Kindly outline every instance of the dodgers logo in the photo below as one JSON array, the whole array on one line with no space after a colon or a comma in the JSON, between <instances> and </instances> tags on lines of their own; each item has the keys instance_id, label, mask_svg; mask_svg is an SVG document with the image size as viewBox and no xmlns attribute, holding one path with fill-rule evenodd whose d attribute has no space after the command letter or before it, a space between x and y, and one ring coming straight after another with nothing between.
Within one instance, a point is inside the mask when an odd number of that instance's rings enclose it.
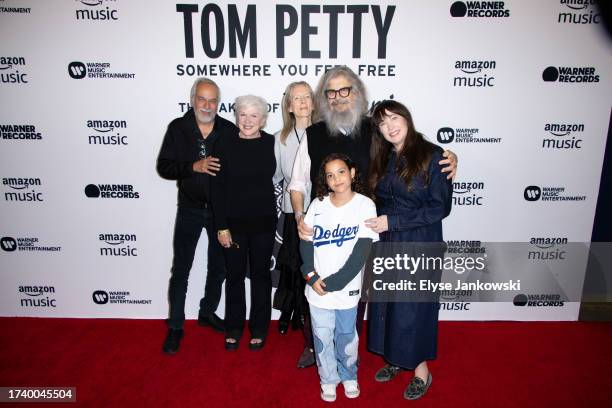
<instances>
[{"instance_id":1,"label":"dodgers logo","mask_svg":"<svg viewBox=\"0 0 612 408\"><path fill-rule=\"evenodd\" d=\"M313 242L314 247L333 244L336 244L336 246L341 247L345 241L349 241L355 239L356 236L359 229L358 225L351 227L340 227L339 223L334 230L325 229L318 225L314 225Z\"/></svg>"}]
</instances>

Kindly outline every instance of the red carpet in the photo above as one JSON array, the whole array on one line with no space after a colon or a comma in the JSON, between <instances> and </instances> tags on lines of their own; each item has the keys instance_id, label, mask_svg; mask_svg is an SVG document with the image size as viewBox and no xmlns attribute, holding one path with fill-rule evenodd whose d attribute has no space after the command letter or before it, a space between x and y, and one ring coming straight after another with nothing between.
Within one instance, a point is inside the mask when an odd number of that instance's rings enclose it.
<instances>
[{"instance_id":1,"label":"red carpet","mask_svg":"<svg viewBox=\"0 0 612 408\"><path fill-rule=\"evenodd\" d=\"M249 352L245 338L237 354L223 351L223 336L188 321L180 352L173 356L162 355L161 348L166 329L161 321L133 320L0 318L0 386L75 386L77 390L77 405L92 407L154 406L199 407L298 407L331 406L319 399L317 374L314 368L298 370L294 364L303 347L300 332L291 332L286 336L277 335L275 321L266 347L260 352ZM357 400L346 400L340 386L338 398L332 406L369 407L417 406L422 407L607 407L612 403L612 323L479 322L441 322L438 360L430 364L434 382L425 398L414 402L402 400L402 392L411 375L407 372L387 384L377 384L372 377L381 364L380 358L366 351L362 336L359 376L362 394Z\"/></svg>"}]
</instances>

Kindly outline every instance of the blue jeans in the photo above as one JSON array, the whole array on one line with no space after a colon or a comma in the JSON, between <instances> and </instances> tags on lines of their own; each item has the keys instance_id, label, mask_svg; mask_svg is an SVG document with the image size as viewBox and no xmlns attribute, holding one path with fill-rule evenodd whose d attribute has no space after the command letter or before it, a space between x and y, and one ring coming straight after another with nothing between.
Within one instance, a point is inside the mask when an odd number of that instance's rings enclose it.
<instances>
[{"instance_id":1,"label":"blue jeans","mask_svg":"<svg viewBox=\"0 0 612 408\"><path fill-rule=\"evenodd\" d=\"M358 335L356 331L356 325L357 307L349 309L321 309L310 304L310 312L316 357L321 384L337 384L344 381L357 379Z\"/></svg>"},{"instance_id":2,"label":"blue jeans","mask_svg":"<svg viewBox=\"0 0 612 408\"><path fill-rule=\"evenodd\" d=\"M205 229L208 237L207 260L207 273L204 291L204 295L200 301L199 315L207 316L215 312L220 300L223 281L225 280L226 271L222 247L218 242L216 230L213 223L213 216L210 208L194 208L178 207L177 212L174 232L173 245L174 254L168 293L169 301L169 318L166 322L170 328L182 329L185 318L184 311L188 280L194 257L197 244L203 229Z\"/></svg>"}]
</instances>

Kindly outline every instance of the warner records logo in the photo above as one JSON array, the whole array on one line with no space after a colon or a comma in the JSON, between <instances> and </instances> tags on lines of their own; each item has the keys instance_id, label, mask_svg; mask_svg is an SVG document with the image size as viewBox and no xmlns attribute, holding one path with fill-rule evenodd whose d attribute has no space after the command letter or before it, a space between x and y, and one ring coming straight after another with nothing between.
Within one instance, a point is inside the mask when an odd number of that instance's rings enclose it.
<instances>
[{"instance_id":1,"label":"warner records logo","mask_svg":"<svg viewBox=\"0 0 612 408\"><path fill-rule=\"evenodd\" d=\"M56 300L54 296L55 292L55 286L31 285L18 285L18 294L26 297L22 297L19 300L19 306L26 308L53 308L57 307Z\"/></svg>"},{"instance_id":2,"label":"warner records logo","mask_svg":"<svg viewBox=\"0 0 612 408\"><path fill-rule=\"evenodd\" d=\"M83 191L88 198L121 199L139 199L140 195L138 191L135 191L134 186L129 184L88 184Z\"/></svg>"},{"instance_id":3,"label":"warner records logo","mask_svg":"<svg viewBox=\"0 0 612 408\"><path fill-rule=\"evenodd\" d=\"M150 305L153 301L150 299L134 299L134 296L128 291L123 290L119 291L103 290L95 290L92 294L92 300L95 304L100 305L114 304L125 305Z\"/></svg>"},{"instance_id":4,"label":"warner records logo","mask_svg":"<svg viewBox=\"0 0 612 408\"><path fill-rule=\"evenodd\" d=\"M111 64L107 62L87 62L73 61L68 64L67 69L69 76L74 79L134 79L135 75L134 73L120 72L111 72Z\"/></svg>"},{"instance_id":5,"label":"warner records logo","mask_svg":"<svg viewBox=\"0 0 612 408\"><path fill-rule=\"evenodd\" d=\"M61 251L61 246L41 245L39 237L17 237L16 239L12 237L4 237L0 239L0 248L5 251L9 252L13 252L18 250L20 252L28 252L32 253L37 252L57 252Z\"/></svg>"},{"instance_id":6,"label":"warner records logo","mask_svg":"<svg viewBox=\"0 0 612 408\"><path fill-rule=\"evenodd\" d=\"M496 67L496 61L492 60L457 60L454 65L454 67L458 72L458 76L453 77L453 87L493 87L495 78L492 74Z\"/></svg>"},{"instance_id":7,"label":"warner records logo","mask_svg":"<svg viewBox=\"0 0 612 408\"><path fill-rule=\"evenodd\" d=\"M506 8L503 1L455 1L450 8L450 15L453 17L487 18L506 18L510 16L510 10Z\"/></svg>"},{"instance_id":8,"label":"warner records logo","mask_svg":"<svg viewBox=\"0 0 612 408\"><path fill-rule=\"evenodd\" d=\"M564 6L558 16L557 23L568 24L599 24L601 21L601 15L597 12L597 8L595 6L597 2L596 0L560 0L560 5Z\"/></svg>"},{"instance_id":9,"label":"warner records logo","mask_svg":"<svg viewBox=\"0 0 612 408\"><path fill-rule=\"evenodd\" d=\"M22 70L27 67L25 57L4 56L0 58L0 83L5 84L24 84L29 83L27 76L28 74Z\"/></svg>"},{"instance_id":10,"label":"warner records logo","mask_svg":"<svg viewBox=\"0 0 612 408\"><path fill-rule=\"evenodd\" d=\"M4 196L5 201L12 202L40 202L44 201L43 194L42 192L38 191L38 187L42 185L41 178L2 178L2 186L6 189Z\"/></svg>"},{"instance_id":11,"label":"warner records logo","mask_svg":"<svg viewBox=\"0 0 612 408\"><path fill-rule=\"evenodd\" d=\"M549 66L542 71L542 79L546 82L577 83L597 83L600 81L600 77L595 67L569 67L565 66L561 67Z\"/></svg>"},{"instance_id":12,"label":"warner records logo","mask_svg":"<svg viewBox=\"0 0 612 408\"><path fill-rule=\"evenodd\" d=\"M514 297L513 302L514 306L521 307L564 307L564 302L559 294L519 294Z\"/></svg>"},{"instance_id":13,"label":"warner records logo","mask_svg":"<svg viewBox=\"0 0 612 408\"><path fill-rule=\"evenodd\" d=\"M0 124L0 138L3 140L42 140L42 134L39 132L37 132L35 125L27 124Z\"/></svg>"},{"instance_id":14,"label":"warner records logo","mask_svg":"<svg viewBox=\"0 0 612 408\"><path fill-rule=\"evenodd\" d=\"M484 182L474 181L463 181L459 182L453 182L453 195L452 200L454 206L479 206L483 205L484 196L482 194L485 188Z\"/></svg>"},{"instance_id":15,"label":"warner records logo","mask_svg":"<svg viewBox=\"0 0 612 408\"><path fill-rule=\"evenodd\" d=\"M137 248L133 245L137 240L136 234L122 233L100 233L97 238L105 244L99 248L99 256L117 256L121 257L132 256L137 256Z\"/></svg>"},{"instance_id":16,"label":"warner records logo","mask_svg":"<svg viewBox=\"0 0 612 408\"><path fill-rule=\"evenodd\" d=\"M539 187L541 186L530 185L525 188L523 197L527 201L533 202L537 201L556 202L586 201L586 195L572 195L567 192L565 187L551 186Z\"/></svg>"},{"instance_id":17,"label":"warner records logo","mask_svg":"<svg viewBox=\"0 0 612 408\"><path fill-rule=\"evenodd\" d=\"M568 237L531 237L530 242L534 249L528 251L527 258L529 260L537 261L542 260L548 261L553 260L559 260L563 261L567 259L567 251L562 246L568 243Z\"/></svg>"},{"instance_id":18,"label":"warner records logo","mask_svg":"<svg viewBox=\"0 0 612 408\"><path fill-rule=\"evenodd\" d=\"M446 252L450 254L460 253L463 254L467 253L474 254L486 254L486 249L480 240L448 240L446 242L447 248Z\"/></svg>"},{"instance_id":19,"label":"warner records logo","mask_svg":"<svg viewBox=\"0 0 612 408\"><path fill-rule=\"evenodd\" d=\"M110 7L115 5L117 0L77 0L78 6L87 6L85 7L75 10L76 20L103 21L116 21L119 19L118 14L118 10Z\"/></svg>"},{"instance_id":20,"label":"warner records logo","mask_svg":"<svg viewBox=\"0 0 612 408\"><path fill-rule=\"evenodd\" d=\"M477 143L482 144L501 143L501 137L485 137L480 134L480 129L476 128L458 128L454 129L450 127L441 127L437 133L437 139L439 143L446 144L454 142L457 143Z\"/></svg>"},{"instance_id":21,"label":"warner records logo","mask_svg":"<svg viewBox=\"0 0 612 408\"><path fill-rule=\"evenodd\" d=\"M544 137L542 141L542 149L555 149L566 150L581 149L583 140L572 134L584 132L585 127L584 124L568 124L546 123L544 129L544 130L554 137Z\"/></svg>"},{"instance_id":22,"label":"warner records logo","mask_svg":"<svg viewBox=\"0 0 612 408\"><path fill-rule=\"evenodd\" d=\"M86 123L87 128L91 131L95 131L97 134L88 134L88 143L91 145L128 146L128 136L119 132L115 132L116 129L127 129L127 120L117 120L107 119L105 120L87 120Z\"/></svg>"}]
</instances>

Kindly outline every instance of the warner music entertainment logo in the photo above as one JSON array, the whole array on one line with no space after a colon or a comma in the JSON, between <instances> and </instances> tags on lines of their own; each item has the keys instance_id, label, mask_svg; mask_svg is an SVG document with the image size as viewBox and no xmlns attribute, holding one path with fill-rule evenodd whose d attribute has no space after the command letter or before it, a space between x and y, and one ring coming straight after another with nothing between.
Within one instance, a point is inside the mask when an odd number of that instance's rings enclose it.
<instances>
[{"instance_id":1,"label":"warner music entertainment logo","mask_svg":"<svg viewBox=\"0 0 612 408\"><path fill-rule=\"evenodd\" d=\"M472 181L468 181L466 182L453 182L453 198L452 196L453 205L458 206L479 206L483 205L484 196L481 194L485 187L484 182Z\"/></svg>"},{"instance_id":2,"label":"warner music entertainment logo","mask_svg":"<svg viewBox=\"0 0 612 408\"><path fill-rule=\"evenodd\" d=\"M16 239L12 237L2 237L0 240L0 248L7 252L21 251L26 252L57 252L61 251L61 246L41 245L38 237L17 237Z\"/></svg>"},{"instance_id":3,"label":"warner music entertainment logo","mask_svg":"<svg viewBox=\"0 0 612 408\"><path fill-rule=\"evenodd\" d=\"M441 127L437 133L437 139L440 144L457 143L500 143L502 138L500 137L484 137L480 135L480 129L476 128L461 128Z\"/></svg>"},{"instance_id":4,"label":"warner music entertainment logo","mask_svg":"<svg viewBox=\"0 0 612 408\"><path fill-rule=\"evenodd\" d=\"M0 6L0 13L4 13L25 14L30 14L31 12L31 8L17 7L10 7Z\"/></svg>"},{"instance_id":5,"label":"warner music entertainment logo","mask_svg":"<svg viewBox=\"0 0 612 408\"><path fill-rule=\"evenodd\" d=\"M3 140L42 140L42 134L36 130L35 125L27 124L0 124L0 138Z\"/></svg>"},{"instance_id":6,"label":"warner music entertainment logo","mask_svg":"<svg viewBox=\"0 0 612 408\"><path fill-rule=\"evenodd\" d=\"M599 24L601 20L601 15L597 11L596 6L597 0L559 0L563 11L558 14L558 23L573 24Z\"/></svg>"},{"instance_id":7,"label":"warner music entertainment logo","mask_svg":"<svg viewBox=\"0 0 612 408\"><path fill-rule=\"evenodd\" d=\"M452 17L490 18L506 18L510 16L510 10L506 8L503 1L455 1L450 8L450 13Z\"/></svg>"},{"instance_id":8,"label":"warner music entertainment logo","mask_svg":"<svg viewBox=\"0 0 612 408\"><path fill-rule=\"evenodd\" d=\"M127 129L127 121L123 120L87 120L86 125L90 133L88 136L88 143L91 145L101 145L124 146L128 145L128 137L117 130L122 129ZM96 134L91 134L92 132L96 132Z\"/></svg>"},{"instance_id":9,"label":"warner music entertainment logo","mask_svg":"<svg viewBox=\"0 0 612 408\"><path fill-rule=\"evenodd\" d=\"M595 67L561 67L549 66L542 72L542 77L545 82L579 83L598 83L600 80L600 76L597 72Z\"/></svg>"},{"instance_id":10,"label":"warner music entertainment logo","mask_svg":"<svg viewBox=\"0 0 612 408\"><path fill-rule=\"evenodd\" d=\"M115 291L97 290L92 293L92 299L94 303L99 305L114 304L144 305L148 305L152 303L152 299L133 299L133 295L128 291Z\"/></svg>"},{"instance_id":11,"label":"warner music entertainment logo","mask_svg":"<svg viewBox=\"0 0 612 408\"><path fill-rule=\"evenodd\" d=\"M453 77L453 87L493 87L495 78L492 75L496 67L496 62L492 60L487 61L479 60L457 60L454 65L454 67L458 72L458 76Z\"/></svg>"},{"instance_id":12,"label":"warner music entertainment logo","mask_svg":"<svg viewBox=\"0 0 612 408\"><path fill-rule=\"evenodd\" d=\"M4 199L10 202L40 202L44 201L42 192L37 191L42 184L40 178L2 178L2 186L5 188Z\"/></svg>"},{"instance_id":13,"label":"warner music entertainment logo","mask_svg":"<svg viewBox=\"0 0 612 408\"><path fill-rule=\"evenodd\" d=\"M28 83L27 73L23 71L26 66L26 61L24 57L6 56L0 56L0 84L21 84Z\"/></svg>"},{"instance_id":14,"label":"warner music entertainment logo","mask_svg":"<svg viewBox=\"0 0 612 408\"><path fill-rule=\"evenodd\" d=\"M513 302L514 306L523 307L525 306L530 307L564 307L564 302L559 294L519 294L514 297Z\"/></svg>"},{"instance_id":15,"label":"warner music entertainment logo","mask_svg":"<svg viewBox=\"0 0 612 408\"><path fill-rule=\"evenodd\" d=\"M78 9L75 10L76 20L111 21L115 21L119 19L118 14L118 10L110 7L116 6L117 0L76 0Z\"/></svg>"},{"instance_id":16,"label":"warner music entertainment logo","mask_svg":"<svg viewBox=\"0 0 612 408\"><path fill-rule=\"evenodd\" d=\"M99 250L100 256L118 256L122 257L129 256L137 256L137 248L133 246L137 239L136 234L112 233L107 234L101 233L98 237L99 241L103 242L103 246Z\"/></svg>"},{"instance_id":17,"label":"warner music entertainment logo","mask_svg":"<svg viewBox=\"0 0 612 408\"><path fill-rule=\"evenodd\" d=\"M586 201L586 195L570 195L565 191L566 187L541 187L532 185L526 187L524 191L524 199L527 201L566 201L566 202L573 201Z\"/></svg>"},{"instance_id":18,"label":"warner music entertainment logo","mask_svg":"<svg viewBox=\"0 0 612 408\"><path fill-rule=\"evenodd\" d=\"M584 132L585 124L570 124L546 123L544 129L544 130L554 137L544 137L542 143L542 149L557 149L566 150L581 149L583 140L573 135Z\"/></svg>"},{"instance_id":19,"label":"warner music entertainment logo","mask_svg":"<svg viewBox=\"0 0 612 408\"><path fill-rule=\"evenodd\" d=\"M98 198L113 199L115 198L136 199L140 198L139 192L135 191L133 185L127 184L90 184L85 187L84 191L87 198Z\"/></svg>"},{"instance_id":20,"label":"warner music entertainment logo","mask_svg":"<svg viewBox=\"0 0 612 408\"><path fill-rule=\"evenodd\" d=\"M20 306L28 308L56 308L56 299L54 298L55 290L54 286L49 286L33 285L31 286L21 285L17 287L20 298Z\"/></svg>"},{"instance_id":21,"label":"warner music entertainment logo","mask_svg":"<svg viewBox=\"0 0 612 408\"><path fill-rule=\"evenodd\" d=\"M531 260L565 260L567 252L564 247L568 242L568 237L533 237L530 239L530 243L534 249L528 251L527 259Z\"/></svg>"},{"instance_id":22,"label":"warner music entertainment logo","mask_svg":"<svg viewBox=\"0 0 612 408\"><path fill-rule=\"evenodd\" d=\"M93 79L135 79L135 73L124 73L110 72L111 64L107 62L84 62L74 61L69 63L67 68L69 76L74 79L82 79L86 78Z\"/></svg>"}]
</instances>

